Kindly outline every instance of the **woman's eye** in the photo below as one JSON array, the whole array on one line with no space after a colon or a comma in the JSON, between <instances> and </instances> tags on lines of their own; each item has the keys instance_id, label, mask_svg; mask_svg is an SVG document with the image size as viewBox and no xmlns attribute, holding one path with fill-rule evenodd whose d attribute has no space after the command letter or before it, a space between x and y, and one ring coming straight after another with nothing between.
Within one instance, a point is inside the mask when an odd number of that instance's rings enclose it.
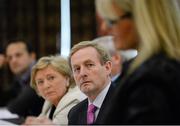
<instances>
[{"instance_id":1,"label":"woman's eye","mask_svg":"<svg viewBox=\"0 0 180 126\"><path fill-rule=\"evenodd\" d=\"M78 68L73 68L73 72L76 73L81 69Z\"/></svg>"},{"instance_id":2,"label":"woman's eye","mask_svg":"<svg viewBox=\"0 0 180 126\"><path fill-rule=\"evenodd\" d=\"M43 83L43 81L41 80L37 81L36 82L37 85L42 85Z\"/></svg>"},{"instance_id":3,"label":"woman's eye","mask_svg":"<svg viewBox=\"0 0 180 126\"><path fill-rule=\"evenodd\" d=\"M54 80L55 77L54 76L50 76L49 75L48 80Z\"/></svg>"}]
</instances>

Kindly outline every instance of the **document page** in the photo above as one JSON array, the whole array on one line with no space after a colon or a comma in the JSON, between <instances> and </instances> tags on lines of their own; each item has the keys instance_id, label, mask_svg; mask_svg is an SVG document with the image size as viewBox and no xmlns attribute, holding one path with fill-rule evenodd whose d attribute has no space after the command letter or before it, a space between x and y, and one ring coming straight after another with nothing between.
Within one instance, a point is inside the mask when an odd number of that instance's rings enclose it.
<instances>
[{"instance_id":1,"label":"document page","mask_svg":"<svg viewBox=\"0 0 180 126\"><path fill-rule=\"evenodd\" d=\"M0 120L0 126L4 126L2 125L7 126L16 126L18 125L8 122L9 121Z\"/></svg>"},{"instance_id":2,"label":"document page","mask_svg":"<svg viewBox=\"0 0 180 126\"><path fill-rule=\"evenodd\" d=\"M5 108L0 108L0 119L8 119L17 118L20 117L16 114L11 113L10 111Z\"/></svg>"}]
</instances>

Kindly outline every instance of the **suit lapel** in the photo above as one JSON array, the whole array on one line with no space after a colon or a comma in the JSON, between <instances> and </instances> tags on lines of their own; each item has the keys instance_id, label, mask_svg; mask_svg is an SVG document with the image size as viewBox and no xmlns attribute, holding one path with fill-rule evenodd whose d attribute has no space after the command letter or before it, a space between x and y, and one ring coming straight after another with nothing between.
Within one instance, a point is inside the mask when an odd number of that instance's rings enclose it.
<instances>
[{"instance_id":1,"label":"suit lapel","mask_svg":"<svg viewBox=\"0 0 180 126\"><path fill-rule=\"evenodd\" d=\"M100 121L103 116L104 116L104 112L106 109L107 106L108 108L109 100L113 98L111 97L114 91L114 86L115 85L111 84L109 89L104 100L99 112L98 116L96 120L96 123L94 124L99 124L97 123L102 122Z\"/></svg>"},{"instance_id":2,"label":"suit lapel","mask_svg":"<svg viewBox=\"0 0 180 126\"><path fill-rule=\"evenodd\" d=\"M120 83L121 79L121 75L119 75L117 79L112 82L113 85L116 86Z\"/></svg>"},{"instance_id":3,"label":"suit lapel","mask_svg":"<svg viewBox=\"0 0 180 126\"><path fill-rule=\"evenodd\" d=\"M87 115L88 101L88 99L86 99L81 109L81 113L78 120L79 120L80 124L87 124L87 117L86 119Z\"/></svg>"}]
</instances>

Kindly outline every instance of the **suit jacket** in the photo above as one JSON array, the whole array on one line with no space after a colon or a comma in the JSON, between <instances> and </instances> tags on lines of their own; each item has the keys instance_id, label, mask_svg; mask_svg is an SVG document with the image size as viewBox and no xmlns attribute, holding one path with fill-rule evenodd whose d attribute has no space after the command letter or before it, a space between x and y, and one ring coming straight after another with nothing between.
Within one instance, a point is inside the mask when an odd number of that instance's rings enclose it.
<instances>
[{"instance_id":1,"label":"suit jacket","mask_svg":"<svg viewBox=\"0 0 180 126\"><path fill-rule=\"evenodd\" d=\"M101 123L104 124L162 124L180 124L180 115L179 117L180 109L180 62L173 60L162 54L159 54L152 57L146 61L132 73L128 76L125 76L118 86L114 94L112 102L109 106L105 113Z\"/></svg>"},{"instance_id":2,"label":"suit jacket","mask_svg":"<svg viewBox=\"0 0 180 126\"><path fill-rule=\"evenodd\" d=\"M21 116L25 117L29 115L35 116L39 115L39 114L41 111L44 101L44 99L37 95L36 91L29 86L31 85L27 85L25 86L21 89L19 93L14 99L9 102L7 107L10 112L15 113Z\"/></svg>"},{"instance_id":3,"label":"suit jacket","mask_svg":"<svg viewBox=\"0 0 180 126\"><path fill-rule=\"evenodd\" d=\"M112 84L115 86L119 85L118 84L121 80L121 75L120 75L114 80L112 80Z\"/></svg>"},{"instance_id":4,"label":"suit jacket","mask_svg":"<svg viewBox=\"0 0 180 126\"><path fill-rule=\"evenodd\" d=\"M123 61L122 67L123 65L121 73L118 77L119 78L117 78L113 81L112 82L112 83L115 87L119 85L120 84L122 79L126 74L127 71L130 64L134 59L135 58L131 58L131 59L124 62Z\"/></svg>"},{"instance_id":5,"label":"suit jacket","mask_svg":"<svg viewBox=\"0 0 180 126\"><path fill-rule=\"evenodd\" d=\"M9 90L10 94L8 95L11 95L13 99L10 100L7 106L7 107L10 112L18 114L20 116L26 117L26 116L30 115L34 116L38 116L40 114L44 101L44 99L37 95L36 91L30 87L30 79L31 67L32 67L34 63L32 63L28 70L24 73L23 78L15 78L14 82L10 91Z\"/></svg>"},{"instance_id":6,"label":"suit jacket","mask_svg":"<svg viewBox=\"0 0 180 126\"><path fill-rule=\"evenodd\" d=\"M69 88L68 92L65 94L59 102L53 114L53 118L52 119L53 123L57 124L61 124L66 125L68 124L68 120L67 116L70 109L81 101L85 99L85 95L81 92L77 86L73 88ZM38 116L44 116L48 117L51 109L52 108L52 104L48 101L45 101L41 114Z\"/></svg>"},{"instance_id":7,"label":"suit jacket","mask_svg":"<svg viewBox=\"0 0 180 126\"><path fill-rule=\"evenodd\" d=\"M87 113L88 103L88 99L86 99L84 100L75 106L71 109L68 115L68 124L71 125L86 125L87 123ZM109 89L103 102L98 115L96 120L95 124L100 124L101 120L100 122L102 115L103 117L104 113L103 111L106 109L107 105L109 105L109 102L111 98L112 92L113 94L114 88L112 84L111 84Z\"/></svg>"}]
</instances>

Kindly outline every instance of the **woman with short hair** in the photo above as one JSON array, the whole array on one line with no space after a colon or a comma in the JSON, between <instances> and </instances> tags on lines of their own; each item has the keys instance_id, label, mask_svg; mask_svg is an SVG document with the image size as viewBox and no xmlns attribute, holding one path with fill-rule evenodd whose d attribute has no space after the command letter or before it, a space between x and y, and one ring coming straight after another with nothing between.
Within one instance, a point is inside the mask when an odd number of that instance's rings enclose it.
<instances>
[{"instance_id":1,"label":"woman with short hair","mask_svg":"<svg viewBox=\"0 0 180 126\"><path fill-rule=\"evenodd\" d=\"M36 90L39 95L43 97L46 101L45 102L41 113L38 118L29 117L26 121L27 124L43 124L40 120L38 123L38 119L42 119L43 115L52 120L52 123L57 124L67 124L68 122L67 116L69 111L72 107L80 102L84 97L83 95L77 87L71 74L71 70L67 61L67 60L59 56L50 56L48 57L44 57L40 58L38 62L33 66L31 76L31 86Z\"/></svg>"}]
</instances>

